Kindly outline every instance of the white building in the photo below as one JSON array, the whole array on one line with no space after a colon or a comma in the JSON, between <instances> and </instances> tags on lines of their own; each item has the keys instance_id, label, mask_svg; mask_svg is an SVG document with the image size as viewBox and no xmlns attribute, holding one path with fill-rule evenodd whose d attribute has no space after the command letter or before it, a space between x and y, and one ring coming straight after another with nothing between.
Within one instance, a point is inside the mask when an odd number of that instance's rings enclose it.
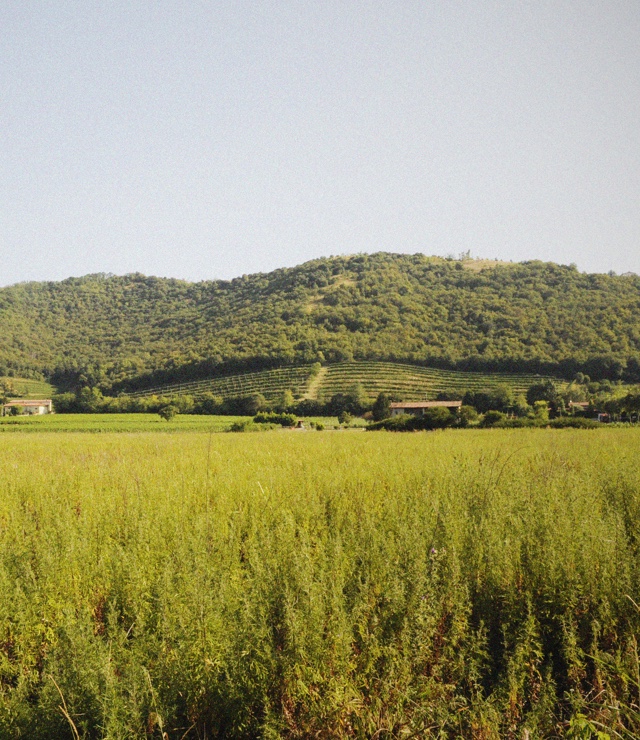
<instances>
[{"instance_id":1,"label":"white building","mask_svg":"<svg viewBox=\"0 0 640 740\"><path fill-rule=\"evenodd\" d=\"M53 412L52 403L51 399L38 400L26 399L15 399L8 402L2 406L2 415L5 416L11 414L11 408L17 408L20 414L35 415L41 415Z\"/></svg>"}]
</instances>

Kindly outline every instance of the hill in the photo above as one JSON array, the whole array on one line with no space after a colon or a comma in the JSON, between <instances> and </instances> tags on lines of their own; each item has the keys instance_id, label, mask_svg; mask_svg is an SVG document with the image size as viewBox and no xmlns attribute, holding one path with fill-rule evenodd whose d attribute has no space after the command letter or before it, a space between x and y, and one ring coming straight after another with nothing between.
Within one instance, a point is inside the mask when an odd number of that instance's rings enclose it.
<instances>
[{"instance_id":1,"label":"hill","mask_svg":"<svg viewBox=\"0 0 640 740\"><path fill-rule=\"evenodd\" d=\"M55 282L20 284L0 289L0 325L4 334L0 349L0 375L44 376L68 387L92 383L112 392L254 370L319 362L390 361L444 369L553 374L570 378L578 369L596 378L640 380L640 277L580 273L575 267L538 262L514 264L379 253L313 260L300 266L223 281L191 283L136 274L123 276L95 275Z\"/></svg>"}]
</instances>

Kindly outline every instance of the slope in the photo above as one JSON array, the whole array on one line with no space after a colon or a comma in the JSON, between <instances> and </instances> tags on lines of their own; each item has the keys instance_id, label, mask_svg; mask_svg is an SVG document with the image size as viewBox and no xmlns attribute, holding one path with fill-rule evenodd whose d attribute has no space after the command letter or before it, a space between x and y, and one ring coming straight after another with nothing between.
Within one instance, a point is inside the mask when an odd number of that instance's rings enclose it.
<instances>
[{"instance_id":1,"label":"slope","mask_svg":"<svg viewBox=\"0 0 640 740\"><path fill-rule=\"evenodd\" d=\"M314 260L297 267L221 281L194 283L134 275L123 276L94 275L55 283L27 283L0 289L0 374L44 375L71 386L90 384L112 391L205 378L221 374L289 365L360 360L408 361L447 369L552 373L569 377L579 369L593 376L640 380L640 277L633 275L589 275L570 267L538 262L507 264L380 253Z\"/></svg>"}]
</instances>

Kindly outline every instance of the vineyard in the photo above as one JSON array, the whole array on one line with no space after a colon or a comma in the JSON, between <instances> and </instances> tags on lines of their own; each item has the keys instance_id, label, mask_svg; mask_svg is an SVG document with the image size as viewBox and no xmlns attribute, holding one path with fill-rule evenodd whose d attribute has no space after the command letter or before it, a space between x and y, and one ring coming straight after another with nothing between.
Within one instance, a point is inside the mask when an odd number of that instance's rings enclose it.
<instances>
[{"instance_id":1,"label":"vineyard","mask_svg":"<svg viewBox=\"0 0 640 740\"><path fill-rule=\"evenodd\" d=\"M330 398L333 394L346 391L356 383L362 384L368 396L374 398L381 392L397 395L403 400L417 400L434 397L439 393L464 394L465 391L486 391L501 386L509 386L517 393L524 393L532 385L546 379L540 375L524 374L491 374L457 371L449 371L406 364L383 362L348 362L330 366L319 392L324 398Z\"/></svg>"},{"instance_id":2,"label":"vineyard","mask_svg":"<svg viewBox=\"0 0 640 740\"><path fill-rule=\"evenodd\" d=\"M154 387L130 394L132 397L190 395L196 397L208 392L224 398L260 393L267 398L273 398L285 390L291 390L296 398L306 397L321 400L329 400L334 394L347 392L355 383L360 383L372 400L381 392L390 393L404 400L415 400L434 397L439 393L463 394L467 391L491 390L499 386L508 386L518 393L524 393L532 385L546 379L542 376L529 374L492 374L443 370L399 363L363 361L327 365L315 376L313 366L288 367L240 374L184 383Z\"/></svg>"},{"instance_id":3,"label":"vineyard","mask_svg":"<svg viewBox=\"0 0 640 740\"><path fill-rule=\"evenodd\" d=\"M208 393L225 398L250 395L257 393L263 394L266 398L271 398L286 390L292 391L295 396L300 397L305 394L312 372L312 366L287 367L220 377L184 383L154 387L126 395L133 397L190 395L196 397Z\"/></svg>"},{"instance_id":4,"label":"vineyard","mask_svg":"<svg viewBox=\"0 0 640 740\"><path fill-rule=\"evenodd\" d=\"M49 398L55 393L54 387L45 381L21 378L9 377L0 377L0 383L5 383L10 387L12 387L16 397L29 399L30 398L34 399Z\"/></svg>"}]
</instances>

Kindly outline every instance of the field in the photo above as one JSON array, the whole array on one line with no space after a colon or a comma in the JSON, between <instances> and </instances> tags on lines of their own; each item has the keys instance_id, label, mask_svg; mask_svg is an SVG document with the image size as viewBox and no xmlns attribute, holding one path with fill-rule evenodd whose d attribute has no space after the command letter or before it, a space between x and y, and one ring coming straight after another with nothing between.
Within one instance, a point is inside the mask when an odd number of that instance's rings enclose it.
<instances>
[{"instance_id":1,"label":"field","mask_svg":"<svg viewBox=\"0 0 640 740\"><path fill-rule=\"evenodd\" d=\"M206 433L0 434L0 738L169 738L495 738L607 737L637 738L640 731L637 635L640 627L640 430L604 428L592 431L503 430L394 434L213 434Z\"/></svg>"},{"instance_id":2,"label":"field","mask_svg":"<svg viewBox=\"0 0 640 740\"><path fill-rule=\"evenodd\" d=\"M304 397L329 400L335 393L345 393L356 383L361 383L370 398L375 399L380 392L394 393L404 400L416 400L435 397L439 392L462 393L468 390L490 390L500 386L508 386L518 393L525 393L530 386L543 380L542 376L529 374L479 373L442 370L401 363L357 361L334 364L323 367L317 377L312 374L312 366L292 367L246 373L186 383L160 386L129 394L135 397L154 395L177 395L188 394L196 397L206 392L225 397L261 393L268 398L273 398L285 390L291 390L296 397ZM560 385L564 385L562 381L555 380Z\"/></svg>"},{"instance_id":3,"label":"field","mask_svg":"<svg viewBox=\"0 0 640 740\"><path fill-rule=\"evenodd\" d=\"M144 413L130 414L54 414L38 416L0 417L0 434L16 432L91 432L95 433L122 432L138 433L143 432L226 432L234 423L251 421L252 417L236 416L190 415L177 415L170 421L162 420L158 414ZM339 426L337 417L306 417L302 420L308 426L313 422L323 424L327 430ZM362 418L352 419L351 426L363 427L367 424Z\"/></svg>"},{"instance_id":4,"label":"field","mask_svg":"<svg viewBox=\"0 0 640 740\"><path fill-rule=\"evenodd\" d=\"M56 391L52 385L45 381L11 377L0 377L0 382L6 382L13 386L17 394L20 398L43 399L51 398Z\"/></svg>"},{"instance_id":5,"label":"field","mask_svg":"<svg viewBox=\"0 0 640 740\"><path fill-rule=\"evenodd\" d=\"M524 393L532 385L545 379L539 375L523 374L490 374L470 372L442 370L398 363L376 362L346 362L328 366L326 376L318 391L322 397L329 398L335 393L344 392L357 383L362 383L369 397L374 398L381 392L392 393L406 400L433 399L440 392L462 394L466 391L480 391L491 390L501 386L508 386L518 393ZM553 380L561 386L561 381Z\"/></svg>"},{"instance_id":6,"label":"field","mask_svg":"<svg viewBox=\"0 0 640 740\"><path fill-rule=\"evenodd\" d=\"M297 396L304 396L313 371L310 366L290 367L244 373L190 382L153 387L135 393L127 394L136 397L142 397L152 395L192 395L196 397L206 393L210 393L225 398L260 393L270 398L286 390L290 390Z\"/></svg>"}]
</instances>

